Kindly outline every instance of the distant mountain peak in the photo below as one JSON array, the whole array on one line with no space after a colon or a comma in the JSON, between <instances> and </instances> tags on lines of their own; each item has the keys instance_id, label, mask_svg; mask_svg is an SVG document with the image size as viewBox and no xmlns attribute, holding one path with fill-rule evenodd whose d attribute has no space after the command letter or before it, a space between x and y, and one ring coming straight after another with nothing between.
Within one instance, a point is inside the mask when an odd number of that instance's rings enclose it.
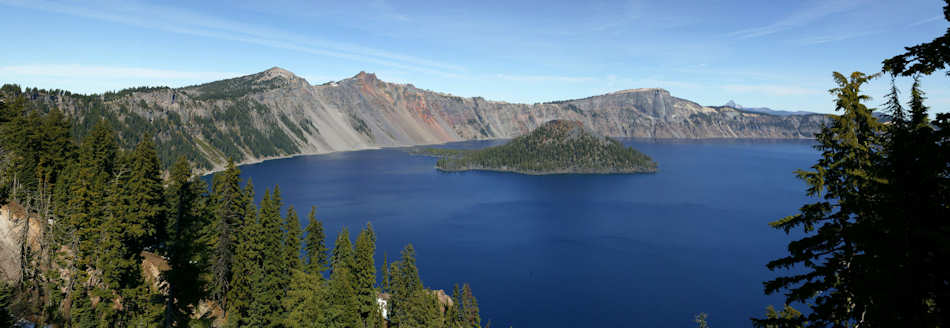
<instances>
[{"instance_id":1,"label":"distant mountain peak","mask_svg":"<svg viewBox=\"0 0 950 328\"><path fill-rule=\"evenodd\" d=\"M276 66L273 67L258 74L261 76L260 80L267 80L275 78L283 78L288 80L292 80L303 79L286 69Z\"/></svg>"},{"instance_id":2,"label":"distant mountain peak","mask_svg":"<svg viewBox=\"0 0 950 328\"><path fill-rule=\"evenodd\" d=\"M747 112L751 112L755 113L773 115L783 116L796 115L809 115L815 113L804 111L795 111L775 110L770 108L764 107L745 107L736 103L734 100L730 100L721 107L726 107Z\"/></svg>"},{"instance_id":3,"label":"distant mountain peak","mask_svg":"<svg viewBox=\"0 0 950 328\"><path fill-rule=\"evenodd\" d=\"M632 89L628 89L617 91L610 93L616 95L616 94L637 93L647 93L649 92L670 94L669 91L661 88L636 88Z\"/></svg>"},{"instance_id":4,"label":"distant mountain peak","mask_svg":"<svg viewBox=\"0 0 950 328\"><path fill-rule=\"evenodd\" d=\"M379 80L375 74L370 72L361 71L352 78L355 79L362 81L379 81Z\"/></svg>"}]
</instances>

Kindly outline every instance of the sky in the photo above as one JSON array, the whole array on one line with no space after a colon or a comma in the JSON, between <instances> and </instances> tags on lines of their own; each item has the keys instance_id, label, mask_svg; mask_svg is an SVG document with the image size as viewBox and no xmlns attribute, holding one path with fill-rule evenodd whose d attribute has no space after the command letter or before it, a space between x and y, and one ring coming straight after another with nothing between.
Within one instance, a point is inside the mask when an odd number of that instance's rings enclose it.
<instances>
[{"instance_id":1,"label":"sky","mask_svg":"<svg viewBox=\"0 0 950 328\"><path fill-rule=\"evenodd\" d=\"M366 70L384 80L466 97L525 103L581 98L631 88L657 87L667 89L675 96L707 105L721 105L731 100L748 107L834 112L833 100L826 90L833 88L832 72L880 72L882 60L901 53L904 47L932 40L945 32L950 25L942 16L942 0L664 1L506 1L284 0L254 1L96 1L0 0L0 27L5 32L0 47L0 82L83 93L98 93L142 85L179 87L259 72L275 66L285 68L315 84L344 79ZM934 112L950 112L950 77L941 72L922 79ZM866 89L875 106L882 104L890 79L879 78ZM904 77L897 85L906 89L910 80Z\"/></svg>"}]
</instances>

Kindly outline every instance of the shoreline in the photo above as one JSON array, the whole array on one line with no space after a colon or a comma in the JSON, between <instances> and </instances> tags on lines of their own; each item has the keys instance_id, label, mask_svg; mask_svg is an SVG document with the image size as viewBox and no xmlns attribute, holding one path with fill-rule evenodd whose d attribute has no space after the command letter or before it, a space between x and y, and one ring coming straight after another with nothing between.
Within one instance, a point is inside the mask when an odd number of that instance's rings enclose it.
<instances>
[{"instance_id":1,"label":"shoreline","mask_svg":"<svg viewBox=\"0 0 950 328\"><path fill-rule=\"evenodd\" d=\"M484 139L474 139L451 141L440 143L434 143L394 146L369 146L364 148L360 148L328 151L324 152L306 152L295 154L275 156L254 159L235 163L235 167L254 164L258 164L266 161L291 158L303 156L323 155L346 152L372 150L393 149L426 146L443 145L453 143L479 141L487 141L513 139L511 138L486 138ZM666 142L716 141L761 141L784 142L817 140L813 137L807 138L803 137L789 138L767 138L743 137L739 138L725 137L695 138L659 138L637 137L610 137L615 139ZM569 173L531 174L511 171L491 170L480 170L485 171L511 173L531 175L577 174L625 174L656 173L654 172L612 173ZM223 171L226 167L222 166L206 170L195 170L194 176L202 177ZM471 171L474 169L460 170L446 170L438 169L444 172L456 172Z\"/></svg>"},{"instance_id":2,"label":"shoreline","mask_svg":"<svg viewBox=\"0 0 950 328\"><path fill-rule=\"evenodd\" d=\"M647 174L655 174L660 170L656 170L616 171L549 171L543 172L527 171L523 171L512 169L477 168L451 169L446 169L435 166L437 171L445 173L458 173L472 171L507 173L534 176L557 175L624 175Z\"/></svg>"}]
</instances>

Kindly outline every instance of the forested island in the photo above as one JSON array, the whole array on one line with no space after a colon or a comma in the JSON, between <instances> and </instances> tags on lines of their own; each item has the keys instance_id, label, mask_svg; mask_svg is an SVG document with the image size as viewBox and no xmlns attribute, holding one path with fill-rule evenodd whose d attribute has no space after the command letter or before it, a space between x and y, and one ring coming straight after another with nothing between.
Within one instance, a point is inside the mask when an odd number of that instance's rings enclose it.
<instances>
[{"instance_id":1,"label":"forested island","mask_svg":"<svg viewBox=\"0 0 950 328\"><path fill-rule=\"evenodd\" d=\"M436 169L449 172L475 170L497 171L536 175L555 174L612 174L657 172L657 164L648 156L613 139L597 135L578 121L552 120L542 125L528 134L518 137L503 145L476 150L441 149L433 148L413 151L416 153L441 157L436 164Z\"/></svg>"}]
</instances>

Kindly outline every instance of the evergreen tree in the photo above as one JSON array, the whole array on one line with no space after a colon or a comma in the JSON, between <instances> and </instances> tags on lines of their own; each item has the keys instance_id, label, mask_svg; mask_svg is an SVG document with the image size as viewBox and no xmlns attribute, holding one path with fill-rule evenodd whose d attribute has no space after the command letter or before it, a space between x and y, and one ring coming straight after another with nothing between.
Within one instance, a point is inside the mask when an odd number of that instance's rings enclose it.
<instances>
[{"instance_id":1,"label":"evergreen tree","mask_svg":"<svg viewBox=\"0 0 950 328\"><path fill-rule=\"evenodd\" d=\"M226 170L214 176L212 198L215 205L214 216L214 232L212 241L214 252L212 263L213 278L212 283L212 298L224 308L228 308L229 283L231 279L235 250L236 246L234 241L237 228L245 214L245 197L240 188L240 171L235 166L233 160L229 159Z\"/></svg>"},{"instance_id":2,"label":"evergreen tree","mask_svg":"<svg viewBox=\"0 0 950 328\"><path fill-rule=\"evenodd\" d=\"M857 72L848 77L836 72L834 77L838 87L830 91L836 98L836 110L844 113L833 117L832 123L816 136L819 144L815 147L822 151L822 156L811 172L799 171L797 175L808 183L808 196L821 197L820 201L802 207L800 213L772 223L773 227L789 232L800 226L808 236L788 244L789 255L768 263L768 269L787 269L802 264L807 270L785 277L780 277L765 283L766 294L788 289L786 303L813 301L812 310L806 319L814 325L847 325L861 320L867 312L867 301L865 291L869 288L860 273L868 269L868 260L859 247L867 236L869 203L866 195L879 181L872 174L880 159L876 151L883 125L871 115L873 110L863 105L870 97L861 93L861 87L873 77Z\"/></svg>"},{"instance_id":3,"label":"evergreen tree","mask_svg":"<svg viewBox=\"0 0 950 328\"><path fill-rule=\"evenodd\" d=\"M15 323L15 319L11 313L10 309L13 304L12 300L13 296L13 288L9 286L4 282L0 282L0 328L8 328L12 327Z\"/></svg>"},{"instance_id":4,"label":"evergreen tree","mask_svg":"<svg viewBox=\"0 0 950 328\"><path fill-rule=\"evenodd\" d=\"M910 113L910 126L916 129L922 128L929 125L928 112L929 108L923 104L925 99L924 92L920 86L920 76L916 74L913 78L913 84L911 90L911 99L909 103Z\"/></svg>"},{"instance_id":5,"label":"evergreen tree","mask_svg":"<svg viewBox=\"0 0 950 328\"><path fill-rule=\"evenodd\" d=\"M261 231L258 208L254 203L255 194L252 180L248 179L240 199L243 203L243 211L244 217L238 222L234 241L235 246L233 274L229 283L230 288L227 298L232 301L227 303L227 319L228 327L243 327L251 324L251 312L255 302L257 283L262 280L261 263L260 237Z\"/></svg>"},{"instance_id":6,"label":"evergreen tree","mask_svg":"<svg viewBox=\"0 0 950 328\"><path fill-rule=\"evenodd\" d=\"M311 273L296 269L293 272L293 277L286 296L282 301L285 309L286 315L283 322L285 327L307 327L311 328L324 327L329 325L325 321L326 313L328 306L326 302L326 288L324 284L324 280Z\"/></svg>"},{"instance_id":7,"label":"evergreen tree","mask_svg":"<svg viewBox=\"0 0 950 328\"><path fill-rule=\"evenodd\" d=\"M462 313L464 312L462 308L462 301L460 291L458 284L453 285L453 291L451 296L453 303L447 310L445 314L445 326L452 328L458 328L463 327L463 318Z\"/></svg>"},{"instance_id":8,"label":"evergreen tree","mask_svg":"<svg viewBox=\"0 0 950 328\"><path fill-rule=\"evenodd\" d=\"M381 292L386 293L391 292L391 277L390 266L388 262L388 256L386 252L384 252L384 257L382 267L383 271L382 274L383 274L381 286Z\"/></svg>"},{"instance_id":9,"label":"evergreen tree","mask_svg":"<svg viewBox=\"0 0 950 328\"><path fill-rule=\"evenodd\" d=\"M269 198L265 192L265 201L261 202L260 230L260 244L258 249L262 252L261 257L261 280L257 282L255 300L252 311L252 318L256 311L260 311L259 320L255 326L264 327L275 327L280 325L283 314L280 300L284 296L287 279L284 278L287 266L283 244L284 234L281 228L283 220L280 214L282 205L279 189L276 185L274 191Z\"/></svg>"},{"instance_id":10,"label":"evergreen tree","mask_svg":"<svg viewBox=\"0 0 950 328\"><path fill-rule=\"evenodd\" d=\"M874 227L865 228L874 234L864 253L874 261L868 265L867 277L870 297L867 321L883 326L931 327L945 325L950 319L950 273L942 263L950 254L946 242L950 236L949 188L950 158L946 155L950 138L950 116L940 113L936 122L930 123L919 79L915 76L908 104L909 115L902 115L903 121L895 120L888 126L882 151L884 160L878 167L878 175L882 183L867 197L875 203Z\"/></svg>"},{"instance_id":11,"label":"evergreen tree","mask_svg":"<svg viewBox=\"0 0 950 328\"><path fill-rule=\"evenodd\" d=\"M298 216L293 206L289 206L286 217L283 223L285 234L283 242L285 261L287 268L288 276L290 273L290 269L303 270L303 263L300 256L301 248L301 239L302 233Z\"/></svg>"},{"instance_id":12,"label":"evergreen tree","mask_svg":"<svg viewBox=\"0 0 950 328\"><path fill-rule=\"evenodd\" d=\"M118 148L115 134L105 122L99 122L83 140L74 179L69 187L68 198L64 214L67 227L67 235L71 237L67 244L77 251L76 262L79 270L83 270L94 262L97 257L105 217L107 188L112 182L113 171Z\"/></svg>"},{"instance_id":13,"label":"evergreen tree","mask_svg":"<svg viewBox=\"0 0 950 328\"><path fill-rule=\"evenodd\" d=\"M433 327L440 326L441 316L441 307L436 296L424 289L415 262L415 254L414 249L410 243L401 251L401 260L391 265L392 281L392 290L390 310L390 322L399 327Z\"/></svg>"},{"instance_id":14,"label":"evergreen tree","mask_svg":"<svg viewBox=\"0 0 950 328\"><path fill-rule=\"evenodd\" d=\"M353 272L354 262L354 257L348 231L344 226L335 242L331 262L331 272L329 284L328 301L330 307L327 312L327 321L328 327L358 327L362 325L359 314L359 303L356 294L356 284Z\"/></svg>"},{"instance_id":15,"label":"evergreen tree","mask_svg":"<svg viewBox=\"0 0 950 328\"><path fill-rule=\"evenodd\" d=\"M357 238L355 247L354 266L354 278L357 297L359 304L359 312L365 326L379 321L376 317L371 317L378 308L376 301L377 297L376 282L376 270L374 258L376 237L371 224L367 223L366 228L362 230Z\"/></svg>"},{"instance_id":16,"label":"evergreen tree","mask_svg":"<svg viewBox=\"0 0 950 328\"><path fill-rule=\"evenodd\" d=\"M947 64L950 63L950 28L948 28L944 35L938 37L932 41L905 48L906 52L883 61L884 70L892 74L897 75L911 76L917 74L924 74L928 75L938 70L945 69ZM950 0L945 0L946 4L943 9L943 15L945 20L950 21Z\"/></svg>"},{"instance_id":17,"label":"evergreen tree","mask_svg":"<svg viewBox=\"0 0 950 328\"><path fill-rule=\"evenodd\" d=\"M459 301L461 304L460 310L462 318L463 327L480 327L481 317L480 319L478 303L471 289L470 285L466 283L463 285L461 298Z\"/></svg>"},{"instance_id":18,"label":"evergreen tree","mask_svg":"<svg viewBox=\"0 0 950 328\"><path fill-rule=\"evenodd\" d=\"M317 207L313 206L308 216L309 220L306 230L306 256L307 272L314 274L319 278L323 279L323 272L329 268L328 257L328 250L325 244L325 235L322 222L316 219L315 214Z\"/></svg>"},{"instance_id":19,"label":"evergreen tree","mask_svg":"<svg viewBox=\"0 0 950 328\"><path fill-rule=\"evenodd\" d=\"M141 252L156 245L159 230L165 228L166 210L160 166L151 138L144 138L132 153L120 156L120 160L108 199L109 203L101 241L100 248L102 255L96 265L102 271L102 280L106 287L121 296L122 307L114 315L120 325L125 325L133 321L150 320L145 318L156 308L151 290L144 280L141 268L142 259Z\"/></svg>"},{"instance_id":20,"label":"evergreen tree","mask_svg":"<svg viewBox=\"0 0 950 328\"><path fill-rule=\"evenodd\" d=\"M81 328L95 328L99 327L93 307L85 288L84 288L73 291L72 295L70 313L70 327Z\"/></svg>"},{"instance_id":21,"label":"evergreen tree","mask_svg":"<svg viewBox=\"0 0 950 328\"><path fill-rule=\"evenodd\" d=\"M766 318L757 323L756 327L767 328L800 328L804 327L808 324L802 320L802 314L791 306L785 305L782 311L776 311L772 305L769 305L766 309Z\"/></svg>"},{"instance_id":22,"label":"evergreen tree","mask_svg":"<svg viewBox=\"0 0 950 328\"><path fill-rule=\"evenodd\" d=\"M190 165L184 157L180 157L171 170L166 196L168 205L167 236L163 249L170 269L163 273L163 278L168 284L164 322L166 327L170 326L183 327L189 320L189 315L203 295L204 286L202 279L195 279L201 275L199 233L203 222L200 200L204 185L201 180L193 179Z\"/></svg>"},{"instance_id":23,"label":"evergreen tree","mask_svg":"<svg viewBox=\"0 0 950 328\"><path fill-rule=\"evenodd\" d=\"M75 153L75 148L70 131L70 121L59 111L54 109L45 115L42 125L42 150L39 155L36 175L40 184L41 190L44 194L52 193L55 183L67 165L69 161L73 160Z\"/></svg>"}]
</instances>

